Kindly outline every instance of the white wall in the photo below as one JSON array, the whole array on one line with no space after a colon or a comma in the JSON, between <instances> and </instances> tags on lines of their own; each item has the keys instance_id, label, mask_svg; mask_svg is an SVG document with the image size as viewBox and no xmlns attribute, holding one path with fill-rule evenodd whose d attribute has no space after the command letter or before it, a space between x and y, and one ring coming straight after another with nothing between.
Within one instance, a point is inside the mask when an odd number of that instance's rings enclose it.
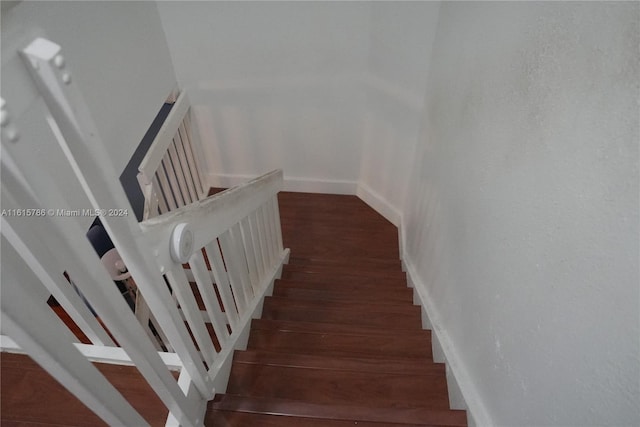
<instances>
[{"instance_id":1,"label":"white wall","mask_svg":"<svg viewBox=\"0 0 640 427\"><path fill-rule=\"evenodd\" d=\"M197 117L202 140L206 142L206 159L213 185L226 186L275 168L284 168L286 188L298 190L355 193L361 154L364 95L363 79L367 67L369 8L367 3L331 2L157 2L180 87L188 89Z\"/></svg>"},{"instance_id":2,"label":"white wall","mask_svg":"<svg viewBox=\"0 0 640 427\"><path fill-rule=\"evenodd\" d=\"M364 127L362 136L363 146L358 183L358 195L375 208L394 224L398 226L410 170L416 145L432 48L436 33L439 2L371 2L368 62L366 85L367 90Z\"/></svg>"},{"instance_id":3,"label":"white wall","mask_svg":"<svg viewBox=\"0 0 640 427\"><path fill-rule=\"evenodd\" d=\"M406 261L413 281L425 304L451 367L478 422L498 425L627 426L640 424L639 271L638 78L640 74L638 44L639 3L443 3L431 64L422 129L403 216Z\"/></svg>"},{"instance_id":4,"label":"white wall","mask_svg":"<svg viewBox=\"0 0 640 427\"><path fill-rule=\"evenodd\" d=\"M155 4L148 2L71 2L61 1L39 2L25 1L2 7L2 94L15 116L19 116L36 96L27 71L17 53L38 36L44 36L61 45L71 71L82 92L117 171L123 169L170 92L176 84L171 61Z\"/></svg>"}]
</instances>

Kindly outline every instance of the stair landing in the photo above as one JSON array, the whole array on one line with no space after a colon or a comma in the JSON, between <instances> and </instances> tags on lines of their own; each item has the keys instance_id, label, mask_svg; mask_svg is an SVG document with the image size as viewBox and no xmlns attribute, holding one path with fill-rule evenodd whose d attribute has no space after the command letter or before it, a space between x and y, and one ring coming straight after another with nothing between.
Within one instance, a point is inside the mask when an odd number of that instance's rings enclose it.
<instances>
[{"instance_id":1,"label":"stair landing","mask_svg":"<svg viewBox=\"0 0 640 427\"><path fill-rule=\"evenodd\" d=\"M399 261L397 229L356 197L297 193L280 193L279 198L284 244L291 249L290 263L284 269L281 280L276 281L273 296L266 298L261 319L253 321L247 350L235 352L228 390L209 403L205 425L214 426L467 426L465 411L450 410L444 366L432 360L430 332L421 329L420 308L412 304L412 297Z\"/></svg>"}]
</instances>

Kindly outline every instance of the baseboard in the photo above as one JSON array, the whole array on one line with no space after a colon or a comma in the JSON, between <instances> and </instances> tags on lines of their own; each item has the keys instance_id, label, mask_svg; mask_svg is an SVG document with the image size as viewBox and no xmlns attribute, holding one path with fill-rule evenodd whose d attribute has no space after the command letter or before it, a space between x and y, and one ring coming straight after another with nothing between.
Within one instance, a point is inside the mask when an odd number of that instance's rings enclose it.
<instances>
[{"instance_id":1,"label":"baseboard","mask_svg":"<svg viewBox=\"0 0 640 427\"><path fill-rule=\"evenodd\" d=\"M415 304L421 306L423 328L431 330L433 358L435 362L446 363L446 373L450 404L452 409L461 409L467 411L468 425L472 427L485 427L494 425L476 387L469 376L468 372L447 332L443 327L442 321L438 310L425 285L420 278L411 262L407 257L406 249L403 245L404 258L401 263L406 268L408 287L413 288ZM401 226L400 235L404 237L403 230ZM402 239L403 243L407 241Z\"/></svg>"},{"instance_id":2,"label":"baseboard","mask_svg":"<svg viewBox=\"0 0 640 427\"><path fill-rule=\"evenodd\" d=\"M357 184L355 181L308 178L285 176L283 187L284 191L315 193L356 195ZM236 174L207 174L208 182L211 187L226 188L232 187L257 177L252 175Z\"/></svg>"},{"instance_id":3,"label":"baseboard","mask_svg":"<svg viewBox=\"0 0 640 427\"><path fill-rule=\"evenodd\" d=\"M390 204L380 195L364 183L358 183L356 193L356 195L395 226L399 228L400 224L401 214L397 209Z\"/></svg>"}]
</instances>

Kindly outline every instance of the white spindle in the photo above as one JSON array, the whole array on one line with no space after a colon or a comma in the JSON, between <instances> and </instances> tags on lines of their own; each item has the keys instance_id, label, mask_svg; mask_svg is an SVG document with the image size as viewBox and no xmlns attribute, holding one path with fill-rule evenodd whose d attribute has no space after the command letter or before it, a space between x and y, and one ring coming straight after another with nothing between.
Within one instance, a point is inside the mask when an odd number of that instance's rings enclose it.
<instances>
[{"instance_id":1,"label":"white spindle","mask_svg":"<svg viewBox=\"0 0 640 427\"><path fill-rule=\"evenodd\" d=\"M168 208L165 197L164 197L158 177L156 172L153 178L152 183L158 202L159 213L164 213L168 211Z\"/></svg>"},{"instance_id":2,"label":"white spindle","mask_svg":"<svg viewBox=\"0 0 640 427\"><path fill-rule=\"evenodd\" d=\"M202 354L205 363L210 366L214 360L216 352L211 341L211 338L203 321L201 313L194 296L184 270L180 264L175 264L166 272L166 276L172 288L173 292L177 297L181 308L186 320Z\"/></svg>"},{"instance_id":3,"label":"white spindle","mask_svg":"<svg viewBox=\"0 0 640 427\"><path fill-rule=\"evenodd\" d=\"M185 181L189 196L191 202L196 201L199 199L197 192L196 192L186 154L185 150L185 146L181 132L180 133L179 128L175 135L174 140L175 146L184 176Z\"/></svg>"},{"instance_id":4,"label":"white spindle","mask_svg":"<svg viewBox=\"0 0 640 427\"><path fill-rule=\"evenodd\" d=\"M47 246L43 244L42 222L30 220L32 218L16 217L2 217L2 233L11 239L34 272L61 306L90 340L93 344L115 346L113 341L103 328L71 285L63 276L58 257L66 254L59 251L50 251ZM16 206L12 201L10 195L6 193L3 196L3 208L10 209ZM67 258L67 263L73 263L71 259Z\"/></svg>"},{"instance_id":5,"label":"white spindle","mask_svg":"<svg viewBox=\"0 0 640 427\"><path fill-rule=\"evenodd\" d=\"M256 255L261 276L268 270L268 264L266 250L266 243L260 225L258 214L259 211L255 210L249 214L249 217Z\"/></svg>"},{"instance_id":6,"label":"white spindle","mask_svg":"<svg viewBox=\"0 0 640 427\"><path fill-rule=\"evenodd\" d=\"M130 206L119 181L113 178L117 175L109 161L109 157L90 116L89 111L68 70L62 72L54 65L54 58L61 54L60 47L44 39L37 39L24 51L28 67L64 137L59 142L93 206L97 209ZM139 233L138 224L134 217L113 217L105 216L102 222L136 281L146 300L183 361L195 384L206 399L213 394L212 381L202 367L198 366L198 355L176 308L171 299L167 288L158 272L153 268L154 262L152 256L133 237ZM129 326L130 330L137 331L135 338L126 331L121 318L113 320L125 341L132 339L128 352L139 368L163 400L167 400L170 409L178 411L178 418L188 424L194 423L189 417L188 403L169 392L174 388L168 383L164 384L165 375L153 365L155 359L146 352L156 354L141 328ZM147 345L149 352L141 351ZM95 285L87 287L94 289L99 288ZM80 260L83 254L77 254ZM133 318L132 312L126 311Z\"/></svg>"},{"instance_id":7,"label":"white spindle","mask_svg":"<svg viewBox=\"0 0 640 427\"><path fill-rule=\"evenodd\" d=\"M280 216L278 198L277 193L273 198L271 203L272 207L275 229L276 243L277 241L276 249L280 252L284 250L282 235L281 223Z\"/></svg>"},{"instance_id":8,"label":"white spindle","mask_svg":"<svg viewBox=\"0 0 640 427\"><path fill-rule=\"evenodd\" d=\"M205 305L205 308L220 345L223 346L230 335L226 326L227 324L225 316L221 309L217 298L201 251L196 251L189 260L189 264L191 268L201 297Z\"/></svg>"},{"instance_id":9,"label":"white spindle","mask_svg":"<svg viewBox=\"0 0 640 427\"><path fill-rule=\"evenodd\" d=\"M241 234L243 244L246 258L249 275L250 283L253 290L254 294L258 291L259 279L259 273L256 261L250 225L248 217L243 218L239 224L239 230Z\"/></svg>"},{"instance_id":10,"label":"white spindle","mask_svg":"<svg viewBox=\"0 0 640 427\"><path fill-rule=\"evenodd\" d=\"M143 426L148 424L140 415L88 360L73 346L71 334L51 311L41 309L42 301L36 300L30 289L37 284L37 279L3 237L2 242L3 268L3 282L2 287L3 297L0 301L3 330L11 336L21 348L28 352L33 359L42 366L57 380L109 425L136 425Z\"/></svg>"},{"instance_id":11,"label":"white spindle","mask_svg":"<svg viewBox=\"0 0 640 427\"><path fill-rule=\"evenodd\" d=\"M174 142L169 145L168 152L170 156L175 173L177 178L179 190L184 201L184 204L188 204L192 202L192 200L187 187L185 176L176 147L176 141L174 137Z\"/></svg>"},{"instance_id":12,"label":"white spindle","mask_svg":"<svg viewBox=\"0 0 640 427\"><path fill-rule=\"evenodd\" d=\"M175 200L175 208L184 206L186 203L182 195L178 181L177 173L173 165L171 155L168 150L165 156L162 161L162 165L165 171L169 181L170 185L169 189L170 193L169 193Z\"/></svg>"},{"instance_id":13,"label":"white spindle","mask_svg":"<svg viewBox=\"0 0 640 427\"><path fill-rule=\"evenodd\" d=\"M202 150L202 144L200 140L198 131L192 127L191 115L194 113L191 107L188 112L184 117L184 123L194 156L194 162L196 166L196 170L203 190L201 197L205 197L208 190L208 181L204 175L201 159L204 159L204 154Z\"/></svg>"},{"instance_id":14,"label":"white spindle","mask_svg":"<svg viewBox=\"0 0 640 427\"><path fill-rule=\"evenodd\" d=\"M217 240L213 241L204 248L211 266L215 281L216 286L224 306L224 311L232 331L235 330L238 325L239 319L239 310L234 300L229 278L223 262Z\"/></svg>"},{"instance_id":15,"label":"white spindle","mask_svg":"<svg viewBox=\"0 0 640 427\"><path fill-rule=\"evenodd\" d=\"M188 111L183 121L180 125L179 130L185 151L189 168L191 179L194 184L197 195L196 199L202 198L207 189L203 188L198 171L198 165L195 159L190 134L186 126L188 114Z\"/></svg>"},{"instance_id":16,"label":"white spindle","mask_svg":"<svg viewBox=\"0 0 640 427\"><path fill-rule=\"evenodd\" d=\"M229 230L228 230L219 236L220 245L229 277L234 296L240 316L245 314L248 304L249 298L245 290L238 258L233 238Z\"/></svg>"},{"instance_id":17,"label":"white spindle","mask_svg":"<svg viewBox=\"0 0 640 427\"><path fill-rule=\"evenodd\" d=\"M163 159L155 175L160 185L161 190L168 209L169 210L173 210L177 208L177 204L172 191L171 185L168 179L166 174L166 170L164 165L164 161Z\"/></svg>"},{"instance_id":18,"label":"white spindle","mask_svg":"<svg viewBox=\"0 0 640 427\"><path fill-rule=\"evenodd\" d=\"M260 213L261 225L263 228L263 234L265 237L268 265L271 266L273 265L275 260L275 255L274 246L275 239L271 225L269 212L266 204L260 207Z\"/></svg>"}]
</instances>

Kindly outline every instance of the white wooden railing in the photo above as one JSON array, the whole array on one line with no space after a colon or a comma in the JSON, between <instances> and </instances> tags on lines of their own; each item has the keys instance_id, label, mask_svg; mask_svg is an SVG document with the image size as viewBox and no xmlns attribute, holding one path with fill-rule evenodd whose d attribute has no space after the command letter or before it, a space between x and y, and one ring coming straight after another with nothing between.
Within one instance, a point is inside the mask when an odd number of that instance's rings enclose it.
<instances>
[{"instance_id":1,"label":"white wooden railing","mask_svg":"<svg viewBox=\"0 0 640 427\"><path fill-rule=\"evenodd\" d=\"M12 117L10 107L2 101L2 292L1 305L3 350L26 352L109 425L147 425L146 421L90 361L135 365L169 411L168 425L201 426L207 401L226 387L233 350L245 346L251 318L260 315L263 297L268 294L290 252L282 247L277 195L282 185L282 171L271 172L253 181L140 223L132 216L109 215L110 210L129 207L127 199L59 46L45 39L36 39L21 52L40 95L19 117ZM62 214L75 211L77 197L67 189L81 186L91 206L85 207L101 215L101 220L173 350L160 353L119 292L85 236L86 226L77 215ZM91 345L82 345L44 301L52 293L91 341ZM63 274L67 273L100 319L99 323ZM198 290L193 291L182 264L189 263ZM65 168L49 160L60 156L62 152L69 165ZM207 308L201 312L196 302L196 291ZM171 370L181 371L177 382ZM209 335L206 324L210 324L215 333Z\"/></svg>"},{"instance_id":2,"label":"white wooden railing","mask_svg":"<svg viewBox=\"0 0 640 427\"><path fill-rule=\"evenodd\" d=\"M187 93L183 91L179 95L146 154L139 166L138 181L145 199L143 219L147 219L183 206L206 197L206 182L198 159L202 158L197 136L191 126L191 108Z\"/></svg>"},{"instance_id":3,"label":"white wooden railing","mask_svg":"<svg viewBox=\"0 0 640 427\"><path fill-rule=\"evenodd\" d=\"M144 197L143 220L168 212L205 198L208 191L200 163L197 159L202 158L201 144L191 126L191 107L187 93L183 90L176 99L138 168L137 179ZM142 296L137 297L135 303L136 316L156 345L157 349L166 349L171 350L171 346ZM190 281L195 280L189 268L187 274Z\"/></svg>"}]
</instances>

